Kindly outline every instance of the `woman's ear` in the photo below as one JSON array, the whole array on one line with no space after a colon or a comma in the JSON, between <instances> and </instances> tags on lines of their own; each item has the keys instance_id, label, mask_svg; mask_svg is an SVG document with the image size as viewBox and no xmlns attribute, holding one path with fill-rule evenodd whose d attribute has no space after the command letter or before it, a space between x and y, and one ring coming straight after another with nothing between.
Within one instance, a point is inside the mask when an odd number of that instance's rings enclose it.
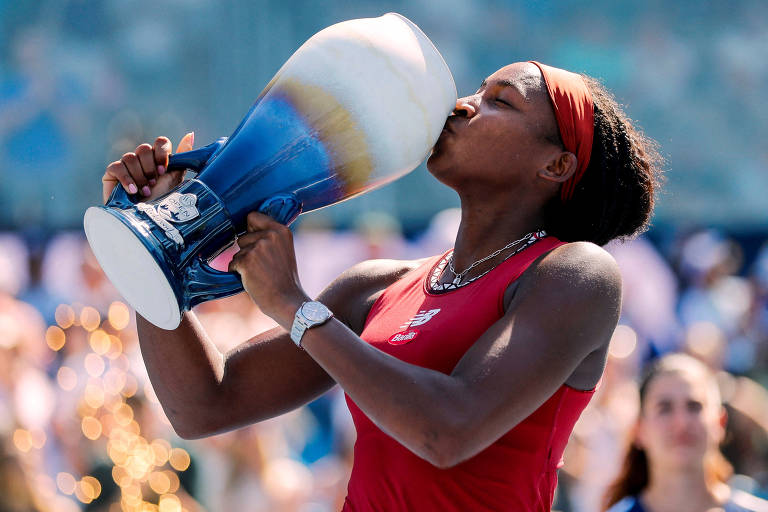
<instances>
[{"instance_id":1,"label":"woman's ear","mask_svg":"<svg viewBox=\"0 0 768 512\"><path fill-rule=\"evenodd\" d=\"M575 173L578 162L575 153L564 151L558 153L546 166L538 171L538 176L546 180L554 182L562 183L566 181Z\"/></svg>"}]
</instances>

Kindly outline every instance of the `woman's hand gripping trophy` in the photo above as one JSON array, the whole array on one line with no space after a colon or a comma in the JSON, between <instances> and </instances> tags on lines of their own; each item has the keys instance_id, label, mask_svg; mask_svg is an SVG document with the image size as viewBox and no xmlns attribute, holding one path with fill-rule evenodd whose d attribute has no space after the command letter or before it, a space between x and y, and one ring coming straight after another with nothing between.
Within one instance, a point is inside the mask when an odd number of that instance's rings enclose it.
<instances>
[{"instance_id":1,"label":"woman's hand gripping trophy","mask_svg":"<svg viewBox=\"0 0 768 512\"><path fill-rule=\"evenodd\" d=\"M103 188L103 200L105 204L118 181L129 194L138 194L146 201L152 200L165 194L182 182L185 170L173 171L167 171L169 157L172 153L172 143L167 137L158 137L152 145L145 143L140 145L132 152L125 153L120 159L109 164L102 178ZM194 143L194 131L185 135L178 144L177 153L186 152L192 150Z\"/></svg>"}]
</instances>

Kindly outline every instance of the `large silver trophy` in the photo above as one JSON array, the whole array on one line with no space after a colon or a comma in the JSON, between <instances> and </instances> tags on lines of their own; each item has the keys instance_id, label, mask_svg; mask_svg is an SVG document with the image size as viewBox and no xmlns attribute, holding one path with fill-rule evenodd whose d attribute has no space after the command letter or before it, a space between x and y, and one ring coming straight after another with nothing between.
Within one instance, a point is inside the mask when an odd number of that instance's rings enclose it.
<instances>
[{"instance_id":1,"label":"large silver trophy","mask_svg":"<svg viewBox=\"0 0 768 512\"><path fill-rule=\"evenodd\" d=\"M298 49L267 85L232 135L203 148L171 156L168 168L191 168L198 174L163 197L145 203L128 196L119 184L106 206L88 208L84 221L86 236L99 263L122 296L138 313L160 328L172 329L180 325L181 313L198 303L240 292L243 288L237 274L217 271L207 263L246 230L246 218L249 211L259 210L288 225L298 214L333 204L378 187L414 170L429 153L458 97L451 73L436 48L417 26L399 14L390 13L378 18L357 19L333 25L317 33Z\"/></svg>"}]
</instances>

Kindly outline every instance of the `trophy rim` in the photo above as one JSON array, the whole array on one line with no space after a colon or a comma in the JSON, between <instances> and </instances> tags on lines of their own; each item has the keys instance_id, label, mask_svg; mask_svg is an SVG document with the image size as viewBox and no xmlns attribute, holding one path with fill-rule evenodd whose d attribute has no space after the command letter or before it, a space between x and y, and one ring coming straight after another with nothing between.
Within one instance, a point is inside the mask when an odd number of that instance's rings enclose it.
<instances>
[{"instance_id":1,"label":"trophy rim","mask_svg":"<svg viewBox=\"0 0 768 512\"><path fill-rule=\"evenodd\" d=\"M89 207L84 215L84 230L91 249L104 273L124 300L140 315L156 326L168 330L176 329L181 321L181 311L178 297L162 264L153 256L159 252L151 247L151 240L146 240L124 216L105 207Z\"/></svg>"}]
</instances>

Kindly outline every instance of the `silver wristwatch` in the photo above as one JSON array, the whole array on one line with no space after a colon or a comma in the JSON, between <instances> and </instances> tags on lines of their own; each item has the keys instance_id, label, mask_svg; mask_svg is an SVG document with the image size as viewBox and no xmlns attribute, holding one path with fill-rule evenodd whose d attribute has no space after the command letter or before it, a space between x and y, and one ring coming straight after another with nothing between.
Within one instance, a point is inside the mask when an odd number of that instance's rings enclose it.
<instances>
[{"instance_id":1,"label":"silver wristwatch","mask_svg":"<svg viewBox=\"0 0 768 512\"><path fill-rule=\"evenodd\" d=\"M311 301L303 303L296 313L292 326L290 336L292 340L297 346L301 348L301 340L306 330L313 327L318 326L323 324L333 317L333 313L322 303L315 301Z\"/></svg>"}]
</instances>

